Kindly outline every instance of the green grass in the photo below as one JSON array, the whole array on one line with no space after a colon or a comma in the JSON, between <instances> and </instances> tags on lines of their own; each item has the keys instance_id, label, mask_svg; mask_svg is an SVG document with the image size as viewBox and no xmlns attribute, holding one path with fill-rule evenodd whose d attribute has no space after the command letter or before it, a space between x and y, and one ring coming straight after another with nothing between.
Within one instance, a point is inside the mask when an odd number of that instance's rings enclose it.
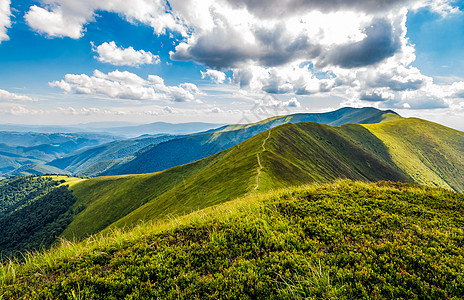
<instances>
[{"instance_id":1,"label":"green grass","mask_svg":"<svg viewBox=\"0 0 464 300\"><path fill-rule=\"evenodd\" d=\"M448 190L388 182L370 183L338 181L330 184L314 185L256 194L198 211L188 215L159 222L143 223L128 231L114 230L78 243L66 242L49 252L27 256L23 264L11 263L0 266L0 297L27 299L67 298L96 299L135 299L158 298L168 299L221 298L237 299L338 298L342 299L365 298L383 299L402 298L458 299L464 297L464 196Z\"/></svg>"},{"instance_id":2,"label":"green grass","mask_svg":"<svg viewBox=\"0 0 464 300\"><path fill-rule=\"evenodd\" d=\"M323 183L342 178L367 181L389 180L420 183L426 185L464 191L464 181L462 177L464 170L464 133L422 120L414 119L400 119L395 121L369 125L346 125L335 127L313 123L286 124L261 133L236 146L199 161L152 174L116 176L93 178L76 184L71 187L78 199L73 208L85 207L64 232L63 236L68 239L80 239L108 228L134 226L141 220L156 220L172 216L177 216L235 199L255 191L264 192L273 189L316 182ZM267 138L264 151L262 142ZM258 155L261 161L261 168L258 163Z\"/></svg>"},{"instance_id":3,"label":"green grass","mask_svg":"<svg viewBox=\"0 0 464 300\"><path fill-rule=\"evenodd\" d=\"M49 175L47 176L40 176L46 178L50 178L55 181L60 181L64 180L64 182L60 184L62 185L66 185L70 187L76 184L85 180L87 179L81 177L77 177L65 175Z\"/></svg>"},{"instance_id":4,"label":"green grass","mask_svg":"<svg viewBox=\"0 0 464 300\"><path fill-rule=\"evenodd\" d=\"M261 136L252 138L250 142L219 153L197 162L177 167L164 171L150 174L101 177L87 180L71 187L78 200L74 207L84 206L85 208L74 220L62 235L68 239L79 239L98 232L112 224L120 227L137 224L140 220L161 218L171 215L181 215L216 204L231 200L241 196L251 190L254 182L257 165L256 154L259 149L258 144L254 140L261 141Z\"/></svg>"},{"instance_id":5,"label":"green grass","mask_svg":"<svg viewBox=\"0 0 464 300\"><path fill-rule=\"evenodd\" d=\"M375 181L382 180L409 181L408 177L397 169L378 157L369 148L361 146L367 143L367 139L360 145L344 134L343 127L332 127L315 123L301 123L293 125L284 125L274 129L268 142L268 151L263 154L264 159L265 171L270 178L270 188L274 188L277 183L280 188L290 185L297 185L312 182L328 182L340 178L346 178L358 180ZM381 145L380 141L374 137L368 142L376 142ZM363 128L359 125L352 125L356 128Z\"/></svg>"},{"instance_id":6,"label":"green grass","mask_svg":"<svg viewBox=\"0 0 464 300\"><path fill-rule=\"evenodd\" d=\"M384 143L393 162L397 166L416 182L421 184L446 188L450 188L460 192L464 192L464 182L463 178L464 164L464 132L454 130L438 124L414 118L413 118L377 124L362 125Z\"/></svg>"}]
</instances>

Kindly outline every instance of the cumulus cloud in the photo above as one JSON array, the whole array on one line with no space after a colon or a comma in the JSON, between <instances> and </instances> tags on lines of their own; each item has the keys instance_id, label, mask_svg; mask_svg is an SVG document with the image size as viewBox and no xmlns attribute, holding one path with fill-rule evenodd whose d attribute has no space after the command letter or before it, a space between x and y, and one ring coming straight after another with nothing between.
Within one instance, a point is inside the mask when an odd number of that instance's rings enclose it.
<instances>
[{"instance_id":1,"label":"cumulus cloud","mask_svg":"<svg viewBox=\"0 0 464 300\"><path fill-rule=\"evenodd\" d=\"M255 106L252 110L257 113L262 114L285 114L289 108L296 108L301 107L300 102L294 97L287 101L282 101L278 99L272 94L265 94L261 99L255 102Z\"/></svg>"},{"instance_id":2,"label":"cumulus cloud","mask_svg":"<svg viewBox=\"0 0 464 300\"><path fill-rule=\"evenodd\" d=\"M214 107L210 109L209 112L212 113L221 113L224 111L218 107Z\"/></svg>"},{"instance_id":3,"label":"cumulus cloud","mask_svg":"<svg viewBox=\"0 0 464 300\"><path fill-rule=\"evenodd\" d=\"M166 114L167 113L171 114L175 112L175 109L174 108L170 106L167 106L163 108L163 110Z\"/></svg>"},{"instance_id":4,"label":"cumulus cloud","mask_svg":"<svg viewBox=\"0 0 464 300\"><path fill-rule=\"evenodd\" d=\"M5 90L0 89L0 100L14 102L21 102L36 101L36 99L30 97L25 95L21 95L9 92Z\"/></svg>"},{"instance_id":5,"label":"cumulus cloud","mask_svg":"<svg viewBox=\"0 0 464 300\"><path fill-rule=\"evenodd\" d=\"M186 40L178 45L170 54L172 60L194 61L217 70L233 70L233 81L243 89L257 90L271 94L284 94L307 95L330 93L337 93L345 99L344 90L348 90L359 98L364 88L363 100L373 100L373 89L385 88L397 92L420 89L428 79L409 65L415 60L414 49L406 38L406 9L400 9L406 5L404 1L393 1L376 4L367 4L363 1L355 1L346 7L338 2L335 6L331 4L324 9L325 1L292 1L279 1L266 6L260 1L245 1L226 1L227 6L207 1L210 13L204 16L209 22L196 23L198 26ZM387 17L376 15L378 6L392 11ZM202 77L212 77L206 72L202 72ZM331 7L338 7L335 12ZM172 8L176 8L175 0ZM212 79L218 83L222 81ZM389 91L384 91L386 96Z\"/></svg>"},{"instance_id":6,"label":"cumulus cloud","mask_svg":"<svg viewBox=\"0 0 464 300\"><path fill-rule=\"evenodd\" d=\"M339 46L327 52L323 57L319 65L323 67L328 64L339 66L345 68L356 68L375 64L382 61L387 58L393 56L401 47L400 36L396 30L395 32L390 21L383 19L375 19L369 27L365 29L366 36L362 41Z\"/></svg>"},{"instance_id":7,"label":"cumulus cloud","mask_svg":"<svg viewBox=\"0 0 464 300\"><path fill-rule=\"evenodd\" d=\"M316 57L321 51L320 47L311 43L309 38L302 34L294 36L283 22L278 23L272 28L256 25L252 28L248 28L246 34L241 29L230 25L227 19L223 19L222 24L215 27L212 31L189 40L178 45L175 50L170 55L171 59L176 60L192 60L205 65L215 68L228 68L239 67L250 62L255 62L265 66L272 66L281 65L302 58L310 59Z\"/></svg>"},{"instance_id":8,"label":"cumulus cloud","mask_svg":"<svg viewBox=\"0 0 464 300\"><path fill-rule=\"evenodd\" d=\"M226 74L223 72L215 70L209 69L208 68L206 72L200 71L201 73L202 79L208 77L214 82L218 84L224 83L224 82L226 78Z\"/></svg>"},{"instance_id":9,"label":"cumulus cloud","mask_svg":"<svg viewBox=\"0 0 464 300\"><path fill-rule=\"evenodd\" d=\"M185 34L186 30L184 25L171 13L168 4L163 0L135 0L131 1L119 0L93 1L95 0L48 0L45 7L34 5L30 7L29 11L25 14L25 18L28 25L37 31L45 34L51 37L68 37L76 39L81 37L85 33L84 25L95 20L95 11L105 11L118 13L123 16L130 22L139 22L152 27L157 34L162 34L168 29Z\"/></svg>"},{"instance_id":10,"label":"cumulus cloud","mask_svg":"<svg viewBox=\"0 0 464 300\"><path fill-rule=\"evenodd\" d=\"M338 10L344 10L361 11L369 13L385 12L405 3L406 2L418 2L416 1L392 0L387 1L381 0L366 1L364 0L351 0L347 1L333 0L311 0L307 1L295 0L228 0L226 1L238 8L245 7L256 15L265 18L274 17L280 17L284 14L290 14L297 15L308 11L317 10L325 12L330 12Z\"/></svg>"},{"instance_id":11,"label":"cumulus cloud","mask_svg":"<svg viewBox=\"0 0 464 300\"><path fill-rule=\"evenodd\" d=\"M101 62L121 66L139 66L145 64L158 64L160 60L159 56L153 54L149 51L147 52L143 50L136 50L132 47L124 48L118 47L114 41L106 42L96 47L91 42L93 51L99 55L96 58Z\"/></svg>"},{"instance_id":12,"label":"cumulus cloud","mask_svg":"<svg viewBox=\"0 0 464 300\"><path fill-rule=\"evenodd\" d=\"M299 95L307 95L325 92L334 88L337 83L335 79L330 76L326 78L318 78L310 69L310 64L294 64L285 66L269 68L254 66L245 67L234 71L234 80L243 88L248 88L254 90L261 90L267 93L274 94L280 94L293 93Z\"/></svg>"},{"instance_id":13,"label":"cumulus cloud","mask_svg":"<svg viewBox=\"0 0 464 300\"><path fill-rule=\"evenodd\" d=\"M447 96L451 98L455 98L464 99L464 81L455 81L457 82L453 82L451 85L447 86L446 92L447 90Z\"/></svg>"},{"instance_id":14,"label":"cumulus cloud","mask_svg":"<svg viewBox=\"0 0 464 300\"><path fill-rule=\"evenodd\" d=\"M375 91L371 91L373 92L364 92L360 94L360 100L368 101L373 102L379 102L388 100L388 95L387 97L381 92Z\"/></svg>"},{"instance_id":15,"label":"cumulus cloud","mask_svg":"<svg viewBox=\"0 0 464 300\"><path fill-rule=\"evenodd\" d=\"M395 13L388 17L376 17L358 10L346 11L341 3L336 4L337 12L322 12L306 1L282 1L275 5L279 14L273 17L269 10L273 6L259 1L242 1L242 4L221 5L212 3L209 7L210 11L208 26L197 28L187 40L179 44L171 54L172 60L191 60L216 69L238 68L251 64L268 67L280 66L300 60L313 61L321 66L332 65L350 68L376 64L400 51L402 44L403 28L396 22ZM277 7L287 6L292 7L304 6L306 9L296 9L294 17L286 9ZM255 9L264 9L267 17L263 18Z\"/></svg>"},{"instance_id":16,"label":"cumulus cloud","mask_svg":"<svg viewBox=\"0 0 464 300\"><path fill-rule=\"evenodd\" d=\"M174 0L135 0L130 2L121 0L96 1L90 0L47 0L43 6L33 5L25 17L31 27L50 36L67 36L79 39L85 32L85 24L95 20L95 11L106 11L118 13L129 21L145 24L152 27L157 34L163 34L167 30L181 33L184 38L170 53L170 59L180 61L192 61L204 65L207 69L201 73L202 78L208 78L219 85L226 81L225 71L233 71L233 81L243 89L262 95L289 94L289 97L299 95L329 95L343 98L353 105L371 104L376 106L411 108L452 106L464 93L460 86L438 85L412 65L415 59L414 49L407 37L406 19L408 11L425 7L444 15L459 11L450 0L351 0L347 1L333 0ZM50 84L69 92L91 94L102 94L112 98L149 99L169 98L174 101L194 101L200 91L189 84L167 87L161 79L150 75L147 81L134 74L104 74L100 72L92 76L67 74L64 80ZM119 65L139 65L151 59L156 62L153 53L120 48L113 41L96 47L99 60ZM298 107L299 103L296 99L287 101L269 100L270 107ZM112 78L117 75L128 78Z\"/></svg>"},{"instance_id":17,"label":"cumulus cloud","mask_svg":"<svg viewBox=\"0 0 464 300\"><path fill-rule=\"evenodd\" d=\"M284 102L284 106L293 107L301 107L301 105L299 101L298 102L297 98L293 97L288 101Z\"/></svg>"},{"instance_id":18,"label":"cumulus cloud","mask_svg":"<svg viewBox=\"0 0 464 300\"><path fill-rule=\"evenodd\" d=\"M75 16L66 14L60 6L51 11L34 5L30 9L25 15L25 18L29 26L30 26L40 33L44 33L51 37L69 37L75 39L81 38L83 32L82 24L86 23L86 17L77 15Z\"/></svg>"},{"instance_id":19,"label":"cumulus cloud","mask_svg":"<svg viewBox=\"0 0 464 300\"><path fill-rule=\"evenodd\" d=\"M0 0L0 43L3 41L8 40L9 38L7 34L7 28L11 27L11 22L10 18L11 14L10 7L10 0Z\"/></svg>"},{"instance_id":20,"label":"cumulus cloud","mask_svg":"<svg viewBox=\"0 0 464 300\"><path fill-rule=\"evenodd\" d=\"M155 101L160 100L168 100L178 102L194 101L196 95L200 95L201 93L197 86L191 83L184 83L177 86L167 86L162 78L156 75L149 75L147 80L144 79L133 73L126 71L121 72L117 70L106 74L96 69L92 77L85 74L75 75L77 74L67 74L63 80L59 81L49 82L50 86L60 88L66 92L73 92L77 94L96 95L103 95L113 99L151 100Z\"/></svg>"},{"instance_id":21,"label":"cumulus cloud","mask_svg":"<svg viewBox=\"0 0 464 300\"><path fill-rule=\"evenodd\" d=\"M117 113L106 109L102 109L93 107L75 108L70 106L65 108L61 107L57 107L55 111L61 114L72 115L93 115L97 114L102 115L113 115Z\"/></svg>"}]
</instances>

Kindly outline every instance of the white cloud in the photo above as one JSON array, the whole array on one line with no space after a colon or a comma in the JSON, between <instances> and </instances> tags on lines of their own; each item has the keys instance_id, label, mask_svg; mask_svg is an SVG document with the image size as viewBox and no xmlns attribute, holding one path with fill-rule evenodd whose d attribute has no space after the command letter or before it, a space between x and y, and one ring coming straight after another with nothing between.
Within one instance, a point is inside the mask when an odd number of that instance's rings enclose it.
<instances>
[{"instance_id":1,"label":"white cloud","mask_svg":"<svg viewBox=\"0 0 464 300\"><path fill-rule=\"evenodd\" d=\"M445 17L446 16L450 14L455 14L460 12L459 7L452 5L457 3L456 2L452 0L429 0L427 1L417 1L413 7L412 5L412 9L417 10L421 8L427 7L431 10Z\"/></svg>"},{"instance_id":2,"label":"white cloud","mask_svg":"<svg viewBox=\"0 0 464 300\"><path fill-rule=\"evenodd\" d=\"M11 26L11 22L10 15L11 17L10 4L10 0L0 0L0 44L3 40L4 41L9 39L9 36L7 34L7 29Z\"/></svg>"},{"instance_id":3,"label":"white cloud","mask_svg":"<svg viewBox=\"0 0 464 300\"><path fill-rule=\"evenodd\" d=\"M149 51L147 52L143 50L136 50L132 47L125 48L118 47L114 41L106 42L96 47L92 44L93 51L98 52L98 57L96 57L100 62L107 63L120 66L139 66L145 64L158 64L160 60L159 56L153 54Z\"/></svg>"},{"instance_id":4,"label":"white cloud","mask_svg":"<svg viewBox=\"0 0 464 300\"><path fill-rule=\"evenodd\" d=\"M205 72L201 71L200 70L202 79L208 77L214 82L218 84L223 84L226 78L226 74L223 72L216 70L211 69L207 69L207 71Z\"/></svg>"},{"instance_id":5,"label":"white cloud","mask_svg":"<svg viewBox=\"0 0 464 300\"><path fill-rule=\"evenodd\" d=\"M300 102L294 97L287 101L282 101L278 99L272 94L265 94L261 99L255 102L255 106L252 110L256 113L264 115L268 114L269 115L281 115L289 113L289 108L297 108L301 107Z\"/></svg>"},{"instance_id":6,"label":"white cloud","mask_svg":"<svg viewBox=\"0 0 464 300\"><path fill-rule=\"evenodd\" d=\"M405 107L420 109L450 107L464 94L455 87L436 85L431 77L423 75L419 69L411 66L415 59L414 49L407 37L406 21L408 10L426 7L443 15L460 11L448 0L370 1L353 0L342 2L334 0L288 1L233 0L202 1L202 6L186 14L186 7L192 8L197 1L182 1L173 0L172 9L177 9L184 18L185 23L194 28L190 36L176 47L170 54L173 60L193 61L221 71L232 70L234 81L243 89L272 94L317 95L329 95L342 98L345 102L356 106L371 105L388 108ZM202 78L210 77L215 80L208 72L202 72ZM194 16L202 16L202 22Z\"/></svg>"},{"instance_id":7,"label":"white cloud","mask_svg":"<svg viewBox=\"0 0 464 300\"><path fill-rule=\"evenodd\" d=\"M163 108L163 111L166 113L171 114L175 112L175 109L174 108L170 106L167 106Z\"/></svg>"},{"instance_id":8,"label":"white cloud","mask_svg":"<svg viewBox=\"0 0 464 300\"><path fill-rule=\"evenodd\" d=\"M218 107L214 107L210 109L209 112L212 113L221 113L224 111L220 108Z\"/></svg>"},{"instance_id":9,"label":"white cloud","mask_svg":"<svg viewBox=\"0 0 464 300\"><path fill-rule=\"evenodd\" d=\"M49 86L61 88L66 92L73 92L77 94L96 95L103 95L113 99L151 100L153 101L162 100L169 100L177 102L187 102L195 100L195 96L202 94L196 85L189 83L184 83L177 86L166 86L163 79L156 75L149 75L147 81L137 75L127 71L122 72L117 70L106 74L96 69L92 77L85 74L75 75L77 74L66 74L64 80L51 82L50 81Z\"/></svg>"},{"instance_id":10,"label":"white cloud","mask_svg":"<svg viewBox=\"0 0 464 300\"><path fill-rule=\"evenodd\" d=\"M38 101L35 99L25 95L21 95L9 92L5 90L0 89L0 100L14 102L21 102Z\"/></svg>"},{"instance_id":11,"label":"white cloud","mask_svg":"<svg viewBox=\"0 0 464 300\"><path fill-rule=\"evenodd\" d=\"M300 95L307 95L327 92L336 86L337 82L331 75L326 78L318 78L310 68L310 64L304 64L296 63L288 65L268 68L259 66L250 66L242 68L238 68L234 70L234 78L235 82L239 83L242 88L247 88L253 90L261 90L268 93L275 94L283 94L292 93Z\"/></svg>"},{"instance_id":12,"label":"white cloud","mask_svg":"<svg viewBox=\"0 0 464 300\"><path fill-rule=\"evenodd\" d=\"M69 106L70 107L62 108L64 107L59 107L55 110L56 112L68 115L112 115L116 114L116 112L108 110L92 107L76 108Z\"/></svg>"},{"instance_id":13,"label":"white cloud","mask_svg":"<svg viewBox=\"0 0 464 300\"><path fill-rule=\"evenodd\" d=\"M447 0L352 0L348 1L330 0L285 0L169 0L140 0L129 1L117 0L99 1L87 0L46 0L44 7L32 6L25 18L31 27L50 36L68 36L77 39L85 33L85 24L94 21L96 11L106 11L118 13L131 22L139 22L152 27L158 35L168 30L180 33L185 37L170 54L171 60L194 61L206 67L201 76L219 84L226 81L225 71L233 71L233 80L241 88L259 95L268 94L311 95L340 97L353 106L373 105L386 108L407 107L411 108L452 107L463 98L464 90L458 85L439 85L412 65L415 59L414 47L407 38L406 20L408 11L426 7L445 16L460 11ZM147 80L118 71L105 74L96 72L93 76L67 74L65 80L50 83L68 92L105 95L111 98L150 100L165 99L196 102L200 91L191 85L165 86L162 78L150 75ZM113 42L102 44L95 49L101 61L119 65L140 65L155 57L152 53L120 48ZM268 107L299 107L299 100L288 101L270 100Z\"/></svg>"},{"instance_id":14,"label":"white cloud","mask_svg":"<svg viewBox=\"0 0 464 300\"><path fill-rule=\"evenodd\" d=\"M51 37L69 37L75 39L80 38L83 34L82 24L86 22L86 17L80 16L74 16L66 14L61 7L58 7L52 11L33 5L25 15L25 18L29 26L30 26L40 33L44 33Z\"/></svg>"},{"instance_id":15,"label":"white cloud","mask_svg":"<svg viewBox=\"0 0 464 300\"><path fill-rule=\"evenodd\" d=\"M292 107L301 107L301 105L299 101L294 97L292 97L289 101L285 102L284 103L285 106Z\"/></svg>"},{"instance_id":16,"label":"white cloud","mask_svg":"<svg viewBox=\"0 0 464 300\"><path fill-rule=\"evenodd\" d=\"M414 60L413 50L406 38L405 17L407 10L397 8L403 1L394 1L392 5L382 2L380 6L391 9L391 13L386 17L374 8L379 6L375 4L364 5L364 1L355 1L351 3L364 8L355 9L349 5L341 6L347 10L334 11L323 1L314 1L310 3L295 1L275 2L272 7L259 1L206 1L210 14L202 13L204 22L188 19L186 23L196 26L190 37L179 45L170 53L173 60L190 60L214 68L202 73L202 78L210 77L213 81L221 82L223 77L216 76L212 72L218 70L232 70L234 80L241 88L275 94L291 94L302 95L335 93L344 94L342 90L352 88L359 79L356 74L359 70L374 70L394 57L400 64L407 65ZM175 0L172 8L179 7ZM321 8L319 12L314 6Z\"/></svg>"},{"instance_id":17,"label":"white cloud","mask_svg":"<svg viewBox=\"0 0 464 300\"><path fill-rule=\"evenodd\" d=\"M170 11L167 4L164 0L134 0L130 1L122 0L107 0L103 1L85 0L46 0L45 7L31 6L29 11L25 14L25 18L28 24L37 31L52 37L68 37L76 39L81 37L85 31L84 26L90 22L95 21L95 11L105 11L118 13L123 16L130 22L139 22L151 26L156 34L162 34L168 29L186 34L186 29L177 18Z\"/></svg>"}]
</instances>

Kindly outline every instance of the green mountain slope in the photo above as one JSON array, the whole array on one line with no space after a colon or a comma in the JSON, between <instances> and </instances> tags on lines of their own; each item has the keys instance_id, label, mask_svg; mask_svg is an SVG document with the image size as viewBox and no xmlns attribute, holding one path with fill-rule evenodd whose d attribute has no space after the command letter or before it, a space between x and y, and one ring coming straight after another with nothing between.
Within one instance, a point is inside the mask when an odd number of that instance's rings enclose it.
<instances>
[{"instance_id":1,"label":"green mountain slope","mask_svg":"<svg viewBox=\"0 0 464 300\"><path fill-rule=\"evenodd\" d=\"M207 298L264 299L314 298L319 299L411 299L460 299L464 297L464 226L464 195L441 189L382 182L371 184L347 181L338 181L331 184L288 189L259 196L255 195L201 211L162 223L144 224L126 233L111 231L107 237L96 238L76 244L66 243L51 252L28 257L23 265L9 264L0 267L0 294L6 299L123 299L203 299Z\"/></svg>"},{"instance_id":2,"label":"green mountain slope","mask_svg":"<svg viewBox=\"0 0 464 300\"><path fill-rule=\"evenodd\" d=\"M131 156L115 161L99 162L86 170L82 170L80 174L85 175L114 175L146 173L160 171L176 166L193 162L234 146L260 133L283 124L291 123L312 122L337 126L343 124L350 123L363 124L380 122L389 118L402 118L392 111L383 111L373 108L343 108L332 112L299 114L280 117L275 117L251 124L227 126L201 134L195 134L154 145L149 146L135 153ZM55 165L62 168L64 166Z\"/></svg>"},{"instance_id":3,"label":"green mountain slope","mask_svg":"<svg viewBox=\"0 0 464 300\"><path fill-rule=\"evenodd\" d=\"M66 238L81 238L100 231L110 225L117 226L133 225L142 219L153 219L182 214L234 199L247 193L275 188L312 182L328 182L338 178L374 181L381 180L412 181L401 170L382 160L356 144L339 128L313 123L292 124L284 125L259 134L238 145L202 160L156 173L151 174L94 178L75 185L72 189L78 198L76 205L83 205L87 207L71 224L63 233Z\"/></svg>"},{"instance_id":4,"label":"green mountain slope","mask_svg":"<svg viewBox=\"0 0 464 300\"><path fill-rule=\"evenodd\" d=\"M384 143L393 162L416 182L421 184L446 188L450 188L460 192L464 192L464 132L454 130L438 124L414 118L380 124L364 125L368 130Z\"/></svg>"},{"instance_id":5,"label":"green mountain slope","mask_svg":"<svg viewBox=\"0 0 464 300\"><path fill-rule=\"evenodd\" d=\"M155 145L178 137L179 136L162 135L160 136L146 137L119 141L115 141L92 147L88 147L84 149L76 151L62 158L56 159L48 163L48 165L63 169L74 174L80 174L80 172L86 169L85 175L90 176L94 176L91 165L98 164L92 168L97 167L99 173L100 173L110 166L103 167L101 162L112 161L116 161L121 158L129 156L143 148L151 145Z\"/></svg>"},{"instance_id":6,"label":"green mountain slope","mask_svg":"<svg viewBox=\"0 0 464 300\"><path fill-rule=\"evenodd\" d=\"M135 224L144 218L163 217L167 215L182 214L237 198L252 190L257 166L256 154L259 150L260 137L251 138L251 142L242 144L199 161L190 164L172 168L162 172L137 175L125 175L93 178L77 184L71 188L78 199L75 206L83 205L87 208L81 212L64 232L63 234L67 239L80 238L98 232L115 222L125 217L123 224ZM131 215L136 209L141 209ZM253 143L254 139L259 143Z\"/></svg>"},{"instance_id":7,"label":"green mountain slope","mask_svg":"<svg viewBox=\"0 0 464 300\"><path fill-rule=\"evenodd\" d=\"M1 180L0 185L0 261L11 255L15 255L26 250L34 250L44 247L49 247L62 232L72 220L73 216L77 212L69 211L70 207L75 203L76 199L66 186L59 186L61 183L49 177L14 177L16 178Z\"/></svg>"},{"instance_id":8,"label":"green mountain slope","mask_svg":"<svg viewBox=\"0 0 464 300\"><path fill-rule=\"evenodd\" d=\"M464 134L431 122L415 119L404 119L395 121L369 125L346 125L335 127L314 123L286 124L259 134L231 148L196 162L172 168L158 173L95 178L79 183L72 187L78 200L74 206L86 206L63 233L66 238L82 238L110 227L132 226L143 219L157 220L172 215L179 215L231 200L250 193L314 182L329 182L339 178L368 181L388 180L420 183L463 191L464 180L460 174L464 174L464 148L458 145L464 144ZM437 152L451 159L445 160L429 157ZM410 170L406 167L411 159L414 164Z\"/></svg>"}]
</instances>

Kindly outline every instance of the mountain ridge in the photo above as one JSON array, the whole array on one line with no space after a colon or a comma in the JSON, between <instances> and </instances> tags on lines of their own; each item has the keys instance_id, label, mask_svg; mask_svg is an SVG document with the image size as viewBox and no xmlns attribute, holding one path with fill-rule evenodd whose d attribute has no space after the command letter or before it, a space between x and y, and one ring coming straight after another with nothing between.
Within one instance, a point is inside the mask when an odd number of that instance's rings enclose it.
<instances>
[{"instance_id":1,"label":"mountain ridge","mask_svg":"<svg viewBox=\"0 0 464 300\"><path fill-rule=\"evenodd\" d=\"M231 200L253 192L264 192L272 189L317 182L330 182L340 178L368 181L388 180L408 182L415 182L415 174L398 163L398 157L392 157L392 152L376 134L380 124L357 125L349 124L336 127L315 123L299 123L297 124L285 124L257 135L233 147L198 161L155 173L102 177L87 180L72 187L78 199L77 203L85 205L87 209L77 216L63 234L67 238L87 236L108 227L112 228L128 226L132 226L142 219L156 219L171 215L180 215L199 209ZM455 146L464 142L464 133L458 132L428 121L411 119L404 119L396 121L383 123L393 137L399 138L405 133L413 136L413 130L418 124L437 139L443 139L452 146L438 149L457 158L452 164L457 168L455 173L464 172L464 154L462 149L453 150ZM456 179L439 168L421 175L427 185L451 189L451 185L436 180L437 176L452 184ZM97 213L113 207L116 214L112 216ZM430 141L419 135L415 138L425 144ZM445 169L452 167L444 161L441 166ZM455 190L462 191L462 185L454 185ZM413 153L401 159L406 160L417 154ZM406 128L407 132L397 131L402 127ZM440 131L445 130L449 137ZM264 152L262 146L266 139Z\"/></svg>"},{"instance_id":2,"label":"mountain ridge","mask_svg":"<svg viewBox=\"0 0 464 300\"><path fill-rule=\"evenodd\" d=\"M122 162L116 162L109 168L94 175L114 175L144 173L155 172L167 169L171 167L188 163L201 159L236 145L254 136L259 133L286 123L296 123L314 121L319 123L337 126L342 124L351 123L382 122L386 116L391 114L398 118L402 117L391 111L383 111L373 108L363 108L359 109L351 108L342 108L336 111L325 113L316 113L298 114L271 118L250 124L229 125L204 133L199 133L176 139L144 148L135 153ZM85 170L77 174L79 175L88 175Z\"/></svg>"}]
</instances>

